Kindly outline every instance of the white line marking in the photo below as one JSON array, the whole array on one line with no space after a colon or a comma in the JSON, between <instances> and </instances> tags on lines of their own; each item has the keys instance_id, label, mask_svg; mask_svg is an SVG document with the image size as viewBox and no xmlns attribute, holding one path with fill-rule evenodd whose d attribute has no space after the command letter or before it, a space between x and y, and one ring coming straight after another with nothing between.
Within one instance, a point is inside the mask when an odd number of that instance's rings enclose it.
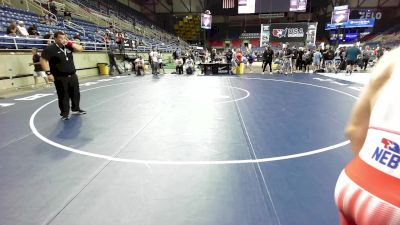
<instances>
[{"instance_id":1,"label":"white line marking","mask_svg":"<svg viewBox=\"0 0 400 225\"><path fill-rule=\"evenodd\" d=\"M42 106L35 111L30 118L29 122L30 128L35 136L48 144L61 149L75 153L87 156L94 157L111 161L128 163L162 165L216 165L239 164L260 163L284 160L308 156L332 150L348 145L350 142L349 140L330 146L305 152L301 153L287 155L275 157L264 158L258 159L236 160L227 160L205 161L170 161L148 160L129 159L123 158L113 157L105 155L86 152L84 151L59 144L48 139L39 133L35 126L34 121L37 114L44 108L53 102L57 101L57 98L47 103ZM283 82L300 84L308 86L312 86L334 91L357 99L357 97L347 93L330 88L325 87L317 85L310 84L298 82L281 80L270 79L252 78L238 78L240 79L259 80L263 80L279 82ZM124 82L120 83L96 87L81 92L93 90L105 87L114 86L128 83L132 82Z\"/></svg>"},{"instance_id":2,"label":"white line marking","mask_svg":"<svg viewBox=\"0 0 400 225\"><path fill-rule=\"evenodd\" d=\"M2 108L8 107L16 104L14 103L0 103L0 107L4 107Z\"/></svg>"},{"instance_id":3,"label":"white line marking","mask_svg":"<svg viewBox=\"0 0 400 225\"><path fill-rule=\"evenodd\" d=\"M268 197L270 201L276 218L279 225L281 224L280 221L279 217L277 213L276 208L273 201L265 178L262 171L259 163L256 163L258 169L265 187L267 192ZM235 102L236 107L246 136L250 146L250 148L253 153L255 160L259 159L258 158L255 152L254 148L247 130L246 124L243 117L238 104L239 103ZM232 86L230 80L227 81L229 81L229 85ZM232 91L233 98L235 98L234 94Z\"/></svg>"},{"instance_id":4,"label":"white line marking","mask_svg":"<svg viewBox=\"0 0 400 225\"><path fill-rule=\"evenodd\" d=\"M304 85L309 86L318 87L324 89L330 90L336 92L346 95L355 99L358 99L358 97L348 93L331 88L317 85L293 81L281 80L272 79L254 78L238 78L241 79L258 80L264 80L278 82L292 83ZM230 79L232 79L231 77Z\"/></svg>"},{"instance_id":5,"label":"white line marking","mask_svg":"<svg viewBox=\"0 0 400 225\"><path fill-rule=\"evenodd\" d=\"M355 90L356 90L361 92L362 88L363 87L359 87L351 86L348 88Z\"/></svg>"},{"instance_id":6,"label":"white line marking","mask_svg":"<svg viewBox=\"0 0 400 225\"><path fill-rule=\"evenodd\" d=\"M31 101L45 97L53 95L54 94L34 94L36 95L29 96L22 98L14 99L17 101Z\"/></svg>"}]
</instances>

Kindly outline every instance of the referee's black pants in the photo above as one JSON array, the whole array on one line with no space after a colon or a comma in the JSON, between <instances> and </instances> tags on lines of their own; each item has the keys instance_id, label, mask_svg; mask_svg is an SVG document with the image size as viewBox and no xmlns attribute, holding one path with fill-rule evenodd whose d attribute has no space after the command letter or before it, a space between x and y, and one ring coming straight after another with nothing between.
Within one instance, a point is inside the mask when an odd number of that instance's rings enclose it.
<instances>
[{"instance_id":1,"label":"referee's black pants","mask_svg":"<svg viewBox=\"0 0 400 225\"><path fill-rule=\"evenodd\" d=\"M80 110L80 105L79 107L80 100L80 96L79 83L78 78L76 74L72 74L74 75L62 76L54 76L54 82L56 89L58 97L58 102L61 113L60 114L61 116L65 116L69 115L70 109L70 98L71 100L71 109L72 111L76 111Z\"/></svg>"},{"instance_id":2,"label":"referee's black pants","mask_svg":"<svg viewBox=\"0 0 400 225\"><path fill-rule=\"evenodd\" d=\"M272 74L272 60L264 60L263 62L263 66L262 70L263 68L262 72L265 72L267 65L269 65L270 71Z\"/></svg>"}]
</instances>

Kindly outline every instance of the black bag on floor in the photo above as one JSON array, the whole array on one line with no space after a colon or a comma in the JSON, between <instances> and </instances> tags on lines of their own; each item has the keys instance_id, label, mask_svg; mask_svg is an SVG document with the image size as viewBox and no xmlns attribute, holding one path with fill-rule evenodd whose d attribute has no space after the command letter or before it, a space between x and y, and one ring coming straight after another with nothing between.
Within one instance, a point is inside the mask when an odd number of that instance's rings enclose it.
<instances>
[{"instance_id":1,"label":"black bag on floor","mask_svg":"<svg viewBox=\"0 0 400 225\"><path fill-rule=\"evenodd\" d=\"M314 71L316 73L324 73L326 71L323 69L319 69Z\"/></svg>"},{"instance_id":2,"label":"black bag on floor","mask_svg":"<svg viewBox=\"0 0 400 225\"><path fill-rule=\"evenodd\" d=\"M190 75L193 74L193 70L192 67L188 67L187 69L186 67L186 74Z\"/></svg>"},{"instance_id":3,"label":"black bag on floor","mask_svg":"<svg viewBox=\"0 0 400 225\"><path fill-rule=\"evenodd\" d=\"M341 70L346 70L346 67L347 65L345 61L342 61L340 64L338 69Z\"/></svg>"}]
</instances>

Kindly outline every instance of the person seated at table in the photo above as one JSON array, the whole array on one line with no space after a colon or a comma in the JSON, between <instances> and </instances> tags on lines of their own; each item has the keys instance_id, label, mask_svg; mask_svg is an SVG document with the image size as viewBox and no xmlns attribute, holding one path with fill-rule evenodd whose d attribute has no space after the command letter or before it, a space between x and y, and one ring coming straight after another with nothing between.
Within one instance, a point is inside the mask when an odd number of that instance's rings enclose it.
<instances>
[{"instance_id":1,"label":"person seated at table","mask_svg":"<svg viewBox=\"0 0 400 225\"><path fill-rule=\"evenodd\" d=\"M143 71L143 76L144 74L144 61L142 57L143 56L138 56L140 57L135 60L135 65L136 75L140 76L142 75L141 71Z\"/></svg>"},{"instance_id":2,"label":"person seated at table","mask_svg":"<svg viewBox=\"0 0 400 225\"><path fill-rule=\"evenodd\" d=\"M188 58L186 61L186 74L190 75L193 74L194 70L194 62L192 58Z\"/></svg>"},{"instance_id":3,"label":"person seated at table","mask_svg":"<svg viewBox=\"0 0 400 225\"><path fill-rule=\"evenodd\" d=\"M183 74L183 61L182 57L179 56L176 60L176 68L177 74Z\"/></svg>"},{"instance_id":4,"label":"person seated at table","mask_svg":"<svg viewBox=\"0 0 400 225\"><path fill-rule=\"evenodd\" d=\"M209 63L210 61L210 55L207 49L205 49L204 52L204 59L203 63Z\"/></svg>"},{"instance_id":5,"label":"person seated at table","mask_svg":"<svg viewBox=\"0 0 400 225\"><path fill-rule=\"evenodd\" d=\"M223 61L221 52L218 52L215 57L214 62L217 63L222 63Z\"/></svg>"},{"instance_id":6,"label":"person seated at table","mask_svg":"<svg viewBox=\"0 0 400 225\"><path fill-rule=\"evenodd\" d=\"M217 54L216 49L213 48L211 54L210 55L211 61L212 63L216 61Z\"/></svg>"}]
</instances>

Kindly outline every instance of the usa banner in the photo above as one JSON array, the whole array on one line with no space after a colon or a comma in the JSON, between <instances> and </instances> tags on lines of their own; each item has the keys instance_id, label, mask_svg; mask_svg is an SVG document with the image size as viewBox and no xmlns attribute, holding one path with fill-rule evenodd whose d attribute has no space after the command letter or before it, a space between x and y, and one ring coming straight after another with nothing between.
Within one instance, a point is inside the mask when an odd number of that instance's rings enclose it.
<instances>
[{"instance_id":1,"label":"usa banner","mask_svg":"<svg viewBox=\"0 0 400 225\"><path fill-rule=\"evenodd\" d=\"M275 42L305 42L307 35L308 28L308 24L306 23L281 23L277 24L271 24L269 30L270 28L270 40L268 41Z\"/></svg>"}]
</instances>

